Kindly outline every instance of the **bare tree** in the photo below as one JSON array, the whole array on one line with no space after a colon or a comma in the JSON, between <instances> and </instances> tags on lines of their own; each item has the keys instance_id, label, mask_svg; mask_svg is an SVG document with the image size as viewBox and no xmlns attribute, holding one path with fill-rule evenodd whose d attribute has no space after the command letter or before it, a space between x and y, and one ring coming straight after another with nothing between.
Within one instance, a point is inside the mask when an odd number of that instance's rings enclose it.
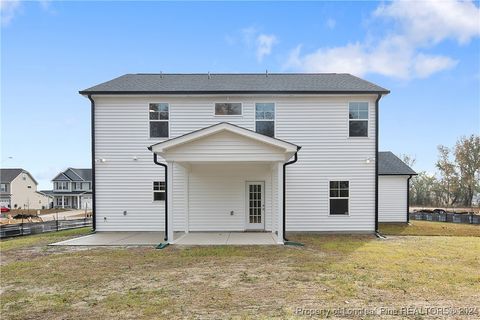
<instances>
[{"instance_id":1,"label":"bare tree","mask_svg":"<svg viewBox=\"0 0 480 320\"><path fill-rule=\"evenodd\" d=\"M447 206L451 206L455 204L458 200L461 191L460 186L460 182L458 170L456 164L452 160L450 156L451 152L449 148L442 145L438 146L439 155L439 159L437 160L436 167L439 169L441 177L440 182L440 186L442 190L438 190L444 195L444 202Z\"/></svg>"},{"instance_id":2,"label":"bare tree","mask_svg":"<svg viewBox=\"0 0 480 320\"><path fill-rule=\"evenodd\" d=\"M460 175L460 180L463 190L463 204L466 206L471 206L473 197L477 191L480 185L480 182L478 178L480 171L480 136L472 135L468 137L461 137L457 142L455 146L455 161L459 169Z\"/></svg>"}]
</instances>

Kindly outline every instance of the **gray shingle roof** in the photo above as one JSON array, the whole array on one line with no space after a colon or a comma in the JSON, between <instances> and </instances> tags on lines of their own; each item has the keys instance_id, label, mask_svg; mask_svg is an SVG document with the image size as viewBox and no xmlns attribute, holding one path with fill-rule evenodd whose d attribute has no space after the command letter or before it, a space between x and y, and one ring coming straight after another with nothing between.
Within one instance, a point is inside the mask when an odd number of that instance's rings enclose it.
<instances>
[{"instance_id":1,"label":"gray shingle roof","mask_svg":"<svg viewBox=\"0 0 480 320\"><path fill-rule=\"evenodd\" d=\"M69 168L73 171L81 178L86 181L92 181L92 169L87 169Z\"/></svg>"},{"instance_id":2,"label":"gray shingle roof","mask_svg":"<svg viewBox=\"0 0 480 320\"><path fill-rule=\"evenodd\" d=\"M32 175L27 171L23 169L19 168L6 168L4 169L0 169L0 179L1 183L11 183L17 176L23 172L29 175L36 185L38 183Z\"/></svg>"},{"instance_id":3,"label":"gray shingle roof","mask_svg":"<svg viewBox=\"0 0 480 320\"><path fill-rule=\"evenodd\" d=\"M1 183L9 183L13 181L18 175L24 171L23 169L17 168L10 168L6 169L0 169L0 179Z\"/></svg>"},{"instance_id":4,"label":"gray shingle roof","mask_svg":"<svg viewBox=\"0 0 480 320\"><path fill-rule=\"evenodd\" d=\"M378 175L416 175L416 172L395 155L391 152L387 151L388 152L379 152L378 159Z\"/></svg>"},{"instance_id":5,"label":"gray shingle roof","mask_svg":"<svg viewBox=\"0 0 480 320\"><path fill-rule=\"evenodd\" d=\"M132 93L137 94L146 93L173 94L188 93L192 94L223 93L356 93L377 93L388 94L388 90L372 83L349 74L319 73L280 73L264 74L243 73L233 74L208 74L127 74L79 92L83 94L109 94Z\"/></svg>"},{"instance_id":6,"label":"gray shingle roof","mask_svg":"<svg viewBox=\"0 0 480 320\"><path fill-rule=\"evenodd\" d=\"M63 172L59 173L52 181L92 181L92 170L90 169L69 168Z\"/></svg>"}]
</instances>

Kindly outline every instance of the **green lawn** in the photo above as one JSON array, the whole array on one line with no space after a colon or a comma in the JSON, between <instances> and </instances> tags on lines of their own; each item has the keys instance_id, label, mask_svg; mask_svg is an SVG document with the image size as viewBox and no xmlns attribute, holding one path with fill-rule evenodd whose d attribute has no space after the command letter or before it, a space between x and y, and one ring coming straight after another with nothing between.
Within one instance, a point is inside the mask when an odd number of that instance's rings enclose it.
<instances>
[{"instance_id":1,"label":"green lawn","mask_svg":"<svg viewBox=\"0 0 480 320\"><path fill-rule=\"evenodd\" d=\"M148 247L112 248L86 248L46 247L46 243L57 241L52 234L44 234L30 240L16 239L1 242L2 256L1 274L2 288L0 296L2 319L112 319L239 318L310 318L296 316L293 312L298 307L315 309L392 307L397 308L413 306L446 307L480 306L480 237L440 236L391 236L384 240L369 236L343 236L297 235L290 240L305 242L305 247L269 246L168 247L161 251ZM411 316L413 320L429 316ZM64 238L71 235L59 233L59 237Z\"/></svg>"}]
</instances>

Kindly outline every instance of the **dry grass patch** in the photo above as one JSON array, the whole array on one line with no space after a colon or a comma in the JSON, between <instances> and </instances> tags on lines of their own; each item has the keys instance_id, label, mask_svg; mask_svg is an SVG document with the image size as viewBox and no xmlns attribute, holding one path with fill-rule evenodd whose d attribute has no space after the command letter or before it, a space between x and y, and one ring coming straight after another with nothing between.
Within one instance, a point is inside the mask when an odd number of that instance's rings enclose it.
<instances>
[{"instance_id":1,"label":"dry grass patch","mask_svg":"<svg viewBox=\"0 0 480 320\"><path fill-rule=\"evenodd\" d=\"M89 318L115 319L236 318L293 318L295 307L327 308L350 307L458 306L477 305L480 300L480 237L394 237L382 241L371 236L336 236L296 235L292 240L304 242L306 247L249 246L168 247L162 251L147 247L115 248L96 248L85 250L50 248L28 258L24 256L18 260L13 259L1 267L2 275L1 312L4 317L10 319L66 319ZM8 255L26 251L26 247L9 250Z\"/></svg>"},{"instance_id":2,"label":"dry grass patch","mask_svg":"<svg viewBox=\"0 0 480 320\"><path fill-rule=\"evenodd\" d=\"M452 223L438 222L420 221L412 220L409 225L402 223L380 223L380 232L386 235L405 235L428 236L469 236L480 237L480 225L458 224Z\"/></svg>"}]
</instances>

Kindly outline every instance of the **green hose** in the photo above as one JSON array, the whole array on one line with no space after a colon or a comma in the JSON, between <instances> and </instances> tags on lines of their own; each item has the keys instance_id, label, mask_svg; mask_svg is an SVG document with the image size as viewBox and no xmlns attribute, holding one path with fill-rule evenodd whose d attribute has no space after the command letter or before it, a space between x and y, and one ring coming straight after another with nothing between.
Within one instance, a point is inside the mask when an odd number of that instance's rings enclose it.
<instances>
[{"instance_id":1,"label":"green hose","mask_svg":"<svg viewBox=\"0 0 480 320\"><path fill-rule=\"evenodd\" d=\"M299 242L290 241L286 241L285 240L284 245L297 246L304 246L304 244Z\"/></svg>"},{"instance_id":2,"label":"green hose","mask_svg":"<svg viewBox=\"0 0 480 320\"><path fill-rule=\"evenodd\" d=\"M156 245L156 249L162 249L166 248L169 244L168 242L162 242L164 243L160 243L157 247Z\"/></svg>"}]
</instances>

